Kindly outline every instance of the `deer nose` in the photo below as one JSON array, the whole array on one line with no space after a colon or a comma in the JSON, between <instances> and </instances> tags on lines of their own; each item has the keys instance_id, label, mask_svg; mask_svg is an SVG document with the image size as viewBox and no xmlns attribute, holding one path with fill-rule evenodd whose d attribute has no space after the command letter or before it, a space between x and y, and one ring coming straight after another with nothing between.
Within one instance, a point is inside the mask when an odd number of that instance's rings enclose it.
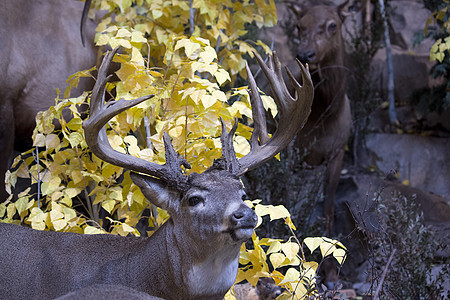
<instances>
[{"instance_id":1,"label":"deer nose","mask_svg":"<svg viewBox=\"0 0 450 300\"><path fill-rule=\"evenodd\" d=\"M237 225L245 227L255 227L257 223L257 217L254 211L245 205L243 205L236 211L232 214L231 219L232 224L236 226Z\"/></svg>"},{"instance_id":2,"label":"deer nose","mask_svg":"<svg viewBox=\"0 0 450 300\"><path fill-rule=\"evenodd\" d=\"M299 55L298 53L297 57L300 61L300 62L304 63L308 63L314 60L316 56L316 55L315 51L306 51L304 52L299 52Z\"/></svg>"}]
</instances>

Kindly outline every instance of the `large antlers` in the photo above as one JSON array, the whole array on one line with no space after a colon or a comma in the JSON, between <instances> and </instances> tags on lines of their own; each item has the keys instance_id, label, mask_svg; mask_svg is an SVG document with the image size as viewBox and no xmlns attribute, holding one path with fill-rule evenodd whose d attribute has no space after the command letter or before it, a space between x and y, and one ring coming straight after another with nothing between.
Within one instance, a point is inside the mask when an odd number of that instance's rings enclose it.
<instances>
[{"instance_id":1,"label":"large antlers","mask_svg":"<svg viewBox=\"0 0 450 300\"><path fill-rule=\"evenodd\" d=\"M222 120L222 140L223 148L222 152L227 165L227 169L238 176L242 175L249 170L255 168L274 156L287 146L306 122L310 113L314 92L312 81L309 73L308 66L303 66L297 59L297 63L301 69L303 87L299 84L287 67L286 69L287 73L296 91L294 99L290 94L284 82L279 61L274 51L273 58L269 56L269 61L267 66L257 53L254 53L260 66L268 79L279 111L279 122L278 127L271 139L267 133L265 113L255 80L247 64L246 67L250 89L249 91L254 123L254 130L251 139L251 151L245 156L238 161L234 155L234 151L232 147L232 136L236 128L234 126L230 133L227 133Z\"/></svg>"},{"instance_id":2,"label":"large antlers","mask_svg":"<svg viewBox=\"0 0 450 300\"><path fill-rule=\"evenodd\" d=\"M251 152L238 161L233 148L233 136L237 127L236 121L229 134L222 119L222 134L221 138L225 169L239 177L247 171L260 165L281 151L294 137L304 125L309 115L313 97L313 87L308 68L303 66L297 59L302 75L303 87L298 83L287 68L287 73L296 91L295 99L290 95L283 79L279 61L275 54L269 58L269 64L265 64L259 55L255 53L258 62L270 83L280 115L279 125L271 139L267 133L265 113L255 81L247 65L246 67L249 80L249 91L253 114L254 128L251 140ZM114 165L157 177L181 191L185 190L188 185L188 177L183 174L181 165L190 169L189 163L174 151L168 134L164 132L164 141L166 153L166 163L161 165L143 160L133 156L121 153L113 149L108 140L105 127L106 123L115 115L152 97L151 95L132 100L126 100L122 99L105 103L105 87L109 77L107 75L110 64L118 48L106 54L99 69L97 81L94 87L91 98L90 115L89 119L83 122L84 129L87 143L92 152L101 159Z\"/></svg>"},{"instance_id":3,"label":"large antlers","mask_svg":"<svg viewBox=\"0 0 450 300\"><path fill-rule=\"evenodd\" d=\"M110 76L107 75L110 64L118 48L115 48L112 52L108 52L103 60L99 69L98 76L91 96L90 113L89 119L83 122L83 126L87 144L93 153L103 160L112 164L138 172L140 172L157 177L172 185L180 190L184 190L187 186L187 178L182 172L180 165L190 168L189 164L175 152L168 136L165 132L164 137L166 163L163 165L149 162L130 155L124 154L117 151L112 148L108 140L105 127L106 123L114 116L127 109L153 97L154 95L145 96L131 101L122 99L105 103L104 97L106 84Z\"/></svg>"}]
</instances>

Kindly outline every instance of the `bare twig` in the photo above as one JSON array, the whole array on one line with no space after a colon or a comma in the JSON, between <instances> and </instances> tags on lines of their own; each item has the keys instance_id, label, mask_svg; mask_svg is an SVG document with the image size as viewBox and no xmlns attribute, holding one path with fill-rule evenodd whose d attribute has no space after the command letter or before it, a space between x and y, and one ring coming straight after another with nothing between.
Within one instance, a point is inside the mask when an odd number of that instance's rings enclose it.
<instances>
[{"instance_id":1,"label":"bare twig","mask_svg":"<svg viewBox=\"0 0 450 300\"><path fill-rule=\"evenodd\" d=\"M380 299L379 298L379 296L378 296L382 288L383 283L387 273L387 271L390 265L397 250L394 248L392 251L390 256L385 266L381 276L380 281L378 285L373 299L376 300Z\"/></svg>"}]
</instances>

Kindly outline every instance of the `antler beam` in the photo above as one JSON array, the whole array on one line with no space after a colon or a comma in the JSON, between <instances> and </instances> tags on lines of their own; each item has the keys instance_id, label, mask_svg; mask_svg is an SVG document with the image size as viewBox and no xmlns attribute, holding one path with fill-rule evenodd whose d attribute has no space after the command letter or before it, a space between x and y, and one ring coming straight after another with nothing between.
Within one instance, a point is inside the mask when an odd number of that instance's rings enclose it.
<instances>
[{"instance_id":1,"label":"antler beam","mask_svg":"<svg viewBox=\"0 0 450 300\"><path fill-rule=\"evenodd\" d=\"M180 190L186 189L188 178L182 172L180 165L190 168L190 165L178 154L174 150L168 135L164 132L164 139L166 162L164 165L149 162L139 158L116 151L111 146L108 140L105 127L106 123L113 117L123 111L153 97L155 95L149 95L133 100L128 100L122 99L105 103L105 87L110 76L107 75L109 67L114 56L118 50L116 47L112 52L107 52L100 66L97 79L91 96L90 113L89 119L83 122L83 127L87 144L93 153L101 159L112 164L134 171L157 177Z\"/></svg>"},{"instance_id":2,"label":"antler beam","mask_svg":"<svg viewBox=\"0 0 450 300\"><path fill-rule=\"evenodd\" d=\"M274 156L287 146L306 122L310 113L314 94L314 89L307 64L306 67L297 60L297 63L301 70L303 86L299 84L287 67L286 71L290 80L296 91L295 98L291 96L284 81L278 58L274 50L273 57L270 57L267 65L258 54L254 53L259 65L265 74L270 83L274 99L277 105L279 112L279 124L277 130L270 139L267 131L265 113L255 80L247 64L246 67L250 88L249 92L252 109L254 124L254 128L251 140L251 151L245 156L238 161L231 159L227 161L227 165L233 165L238 164L238 166L227 166L227 169L234 170L235 175L240 176L249 170L257 167ZM232 139L228 138L230 145L223 146L223 149L228 149L232 147ZM226 133L224 128L222 134L230 135L235 132ZM223 154L225 158L231 155ZM223 144L226 139L222 139Z\"/></svg>"}]
</instances>

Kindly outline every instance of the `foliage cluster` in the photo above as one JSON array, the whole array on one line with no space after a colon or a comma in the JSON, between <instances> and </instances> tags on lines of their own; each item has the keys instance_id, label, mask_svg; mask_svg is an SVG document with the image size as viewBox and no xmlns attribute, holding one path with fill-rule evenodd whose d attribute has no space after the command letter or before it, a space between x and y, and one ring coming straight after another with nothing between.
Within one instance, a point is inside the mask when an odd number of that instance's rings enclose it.
<instances>
[{"instance_id":1,"label":"foliage cluster","mask_svg":"<svg viewBox=\"0 0 450 300\"><path fill-rule=\"evenodd\" d=\"M273 278L276 284L283 287L285 291L278 299L325 299L332 298L338 294L336 290L323 293L318 293L317 273L320 266L319 263L307 259L308 250L310 254L319 249L322 259L335 258L340 265L344 264L347 254L345 246L338 241L330 239L326 237L306 237L301 244L295 233L296 228L292 222L290 214L284 206L263 205L260 200L246 201L248 205L254 209L258 217L258 223L257 227L261 225L262 221L262 217L269 216L270 222L281 219L290 230L291 236L285 241L279 239L261 238L254 233L251 242L251 246L242 245L240 257L239 261L242 266L238 271L236 283L246 280L253 285L256 285L259 277L269 277ZM225 298L226 299L234 299L232 290Z\"/></svg>"},{"instance_id":2,"label":"foliage cluster","mask_svg":"<svg viewBox=\"0 0 450 300\"><path fill-rule=\"evenodd\" d=\"M435 111L440 112L446 109L450 108L450 47L450 24L449 20L450 12L450 1L446 0L442 1L424 1L424 5L432 12L426 24L424 31L424 36L431 36L435 41L430 51L430 61L435 61L436 63L431 70L431 76L434 78L442 78L442 84L416 92L412 97L412 102L416 107L417 112L422 115L430 111Z\"/></svg>"},{"instance_id":3,"label":"foliage cluster","mask_svg":"<svg viewBox=\"0 0 450 300\"><path fill-rule=\"evenodd\" d=\"M194 1L94 0L92 14L99 9L106 11L97 28L96 42L97 46L114 48L120 45L123 52L114 58L121 68L116 72L119 81L107 83L107 93L111 99L132 99L150 94L154 97L114 117L107 125L108 140L115 150L158 163L164 163L163 133L168 132L176 151L184 156L193 167L189 172L202 172L221 156L219 116L223 118L229 130L234 119L245 117L251 123L252 118L246 87L234 87L237 76L246 77L244 56L252 57L257 48L269 53L270 49L260 41L252 42L240 39L246 33L245 26L253 22L257 27L274 25L277 21L274 1ZM141 192L132 182L128 171L100 160L90 152L86 145L82 123L85 117L82 108L89 102L90 92L86 91L80 97L70 97L70 90L83 77L90 77L95 68L77 73L70 77L63 98L57 98L53 107L37 115L33 148L15 158L12 171L7 173L7 189L11 195L5 203L0 204L0 217L2 222L25 224L35 229L83 233L87 234L108 233L122 235L152 234L168 217L166 212L150 205ZM239 271L237 282L245 279L254 284L260 276L271 276L288 291L284 298L293 297L298 299L317 294L315 278L318 264L305 259L303 248L294 235L286 242L267 238L261 239L254 233L252 250L243 246L240 262L245 266ZM345 247L338 242L325 238L309 238L303 242L311 252L319 248L323 257L331 255L342 264L345 257ZM285 207L264 206L257 201L250 204L260 216L269 215L271 219L283 218L291 229L295 228ZM240 123L236 132L234 143L237 156L244 156L249 150L250 127ZM263 96L264 106L276 116L276 107L271 97ZM142 232L135 229L147 208L150 214ZM25 179L32 183L24 190L20 190L19 183ZM283 267L290 267L283 273Z\"/></svg>"},{"instance_id":4,"label":"foliage cluster","mask_svg":"<svg viewBox=\"0 0 450 300\"><path fill-rule=\"evenodd\" d=\"M444 290L444 278L448 277L449 270L442 269L438 274L432 274L433 264L437 262L436 253L444 247L428 226L424 225L423 213L419 213L415 202L401 195L394 195L388 201L376 196L379 231L373 235L373 245L375 262L379 270L387 265L390 256L395 249L392 262L388 267L387 274L382 286L380 297L388 299L447 299L447 296L442 294Z\"/></svg>"}]
</instances>

